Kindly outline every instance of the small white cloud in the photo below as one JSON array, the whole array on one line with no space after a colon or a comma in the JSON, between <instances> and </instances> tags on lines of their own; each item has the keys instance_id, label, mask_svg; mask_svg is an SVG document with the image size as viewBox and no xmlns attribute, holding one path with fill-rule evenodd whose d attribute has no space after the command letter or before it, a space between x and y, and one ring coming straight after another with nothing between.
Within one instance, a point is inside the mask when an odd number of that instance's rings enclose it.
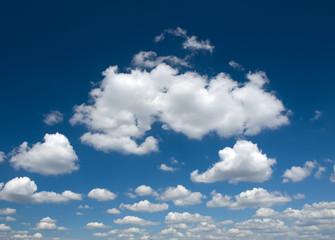
<instances>
[{"instance_id":1,"label":"small white cloud","mask_svg":"<svg viewBox=\"0 0 335 240\"><path fill-rule=\"evenodd\" d=\"M76 165L76 161L78 161L78 158L69 141L65 136L59 133L54 134L46 134L44 137L44 142L42 143L39 142L35 144L30 148L27 142L23 142L20 146L11 153L12 157L9 161L14 168L17 169L23 168L24 170L35 173L39 173L43 175L57 175L69 173L79 169L79 165Z\"/></svg>"},{"instance_id":2,"label":"small white cloud","mask_svg":"<svg viewBox=\"0 0 335 240\"><path fill-rule=\"evenodd\" d=\"M16 218L10 216L6 216L5 221L16 221Z\"/></svg>"},{"instance_id":3,"label":"small white cloud","mask_svg":"<svg viewBox=\"0 0 335 240\"><path fill-rule=\"evenodd\" d=\"M141 196L146 196L154 194L154 193L153 189L149 186L143 185L139 186L135 189L135 191L136 195Z\"/></svg>"},{"instance_id":4,"label":"small white cloud","mask_svg":"<svg viewBox=\"0 0 335 240\"><path fill-rule=\"evenodd\" d=\"M46 217L42 219L41 219L39 223L37 224L36 229L37 230L52 230L57 228L56 221L56 220L50 218L50 217Z\"/></svg>"},{"instance_id":5,"label":"small white cloud","mask_svg":"<svg viewBox=\"0 0 335 240\"><path fill-rule=\"evenodd\" d=\"M0 215L8 215L15 214L16 213L16 209L8 208L1 208L0 211Z\"/></svg>"},{"instance_id":6,"label":"small white cloud","mask_svg":"<svg viewBox=\"0 0 335 240\"><path fill-rule=\"evenodd\" d=\"M188 63L186 57L185 59L181 59L175 56L157 56L157 53L152 51L141 51L138 53L133 57L132 64L137 67L146 68L153 68L162 63L165 63L170 64L173 66L177 66L190 67Z\"/></svg>"},{"instance_id":7,"label":"small white cloud","mask_svg":"<svg viewBox=\"0 0 335 240\"><path fill-rule=\"evenodd\" d=\"M5 153L1 151L0 152L0 163L4 162L4 161L6 157Z\"/></svg>"},{"instance_id":8,"label":"small white cloud","mask_svg":"<svg viewBox=\"0 0 335 240\"><path fill-rule=\"evenodd\" d=\"M183 185L177 185L177 187L170 187L166 188L165 192L164 192L157 198L164 201L170 201L172 200L175 205L178 206L184 206L189 205L200 204L205 196L203 195L199 192L192 192L184 187Z\"/></svg>"},{"instance_id":9,"label":"small white cloud","mask_svg":"<svg viewBox=\"0 0 335 240\"><path fill-rule=\"evenodd\" d=\"M11 227L4 224L0 224L0 231L10 231L11 229Z\"/></svg>"},{"instance_id":10,"label":"small white cloud","mask_svg":"<svg viewBox=\"0 0 335 240\"><path fill-rule=\"evenodd\" d=\"M36 203L65 203L71 200L82 200L82 195L67 190L60 194L53 192L41 191L43 192L37 192L37 187L34 181L32 181L27 177L16 177L5 184L1 183L0 186L0 199L12 202L27 203L27 202Z\"/></svg>"},{"instance_id":11,"label":"small white cloud","mask_svg":"<svg viewBox=\"0 0 335 240\"><path fill-rule=\"evenodd\" d=\"M164 203L160 204L156 204L152 203L147 200L144 200L137 203L131 204L120 204L119 208L122 209L126 209L137 212L155 212L167 210L169 208L168 204Z\"/></svg>"},{"instance_id":12,"label":"small white cloud","mask_svg":"<svg viewBox=\"0 0 335 240\"><path fill-rule=\"evenodd\" d=\"M221 194L216 192L215 190L211 192L212 198L206 205L211 208L216 207L227 207L234 210L239 210L247 208L264 207L269 207L273 205L278 205L286 203L292 200L291 198L283 195L279 192L273 192L271 193L262 188L253 188L252 190L248 190L239 194L234 196L235 202L231 196L224 196Z\"/></svg>"},{"instance_id":13,"label":"small white cloud","mask_svg":"<svg viewBox=\"0 0 335 240\"><path fill-rule=\"evenodd\" d=\"M165 171L173 172L177 170L178 169L165 165L167 164L161 164L159 168L160 170Z\"/></svg>"},{"instance_id":14,"label":"small white cloud","mask_svg":"<svg viewBox=\"0 0 335 240\"><path fill-rule=\"evenodd\" d=\"M296 200L303 199L305 199L305 194L299 193L294 195L293 194L293 198Z\"/></svg>"},{"instance_id":15,"label":"small white cloud","mask_svg":"<svg viewBox=\"0 0 335 240\"><path fill-rule=\"evenodd\" d=\"M81 212L76 212L76 215L81 216L85 214Z\"/></svg>"},{"instance_id":16,"label":"small white cloud","mask_svg":"<svg viewBox=\"0 0 335 240\"><path fill-rule=\"evenodd\" d=\"M116 224L125 225L136 225L145 226L157 225L161 224L158 222L154 222L145 220L141 218L134 216L126 216L122 219L118 219L114 220L115 225Z\"/></svg>"},{"instance_id":17,"label":"small white cloud","mask_svg":"<svg viewBox=\"0 0 335 240\"><path fill-rule=\"evenodd\" d=\"M322 175L322 173L326 171L326 168L322 166L319 165L318 168L317 172L314 174L314 177L317 179L321 179Z\"/></svg>"},{"instance_id":18,"label":"small white cloud","mask_svg":"<svg viewBox=\"0 0 335 240\"><path fill-rule=\"evenodd\" d=\"M213 221L212 217L208 216L203 216L198 213L192 214L188 212L181 213L175 212L169 212L167 216L165 218L165 223L169 224L186 223L191 222L189 223L196 222L209 222Z\"/></svg>"},{"instance_id":19,"label":"small white cloud","mask_svg":"<svg viewBox=\"0 0 335 240\"><path fill-rule=\"evenodd\" d=\"M333 167L334 173L331 174L330 179L331 182L335 182L335 164Z\"/></svg>"},{"instance_id":20,"label":"small white cloud","mask_svg":"<svg viewBox=\"0 0 335 240\"><path fill-rule=\"evenodd\" d=\"M233 68L239 71L243 71L244 70L243 66L233 60L231 60L228 64Z\"/></svg>"},{"instance_id":21,"label":"small white cloud","mask_svg":"<svg viewBox=\"0 0 335 240\"><path fill-rule=\"evenodd\" d=\"M121 213L118 209L114 208L110 209L107 209L106 212L110 214L120 214Z\"/></svg>"},{"instance_id":22,"label":"small white cloud","mask_svg":"<svg viewBox=\"0 0 335 240\"><path fill-rule=\"evenodd\" d=\"M107 228L109 227L103 224L104 223L94 222L90 222L86 224L86 228L95 229Z\"/></svg>"},{"instance_id":23,"label":"small white cloud","mask_svg":"<svg viewBox=\"0 0 335 240\"><path fill-rule=\"evenodd\" d=\"M295 166L291 167L291 168L286 170L283 175L283 183L287 183L290 179L293 182L297 182L301 181L310 175L312 171L316 166L316 164L315 162L307 161L304 165L303 167Z\"/></svg>"},{"instance_id":24,"label":"small white cloud","mask_svg":"<svg viewBox=\"0 0 335 240\"><path fill-rule=\"evenodd\" d=\"M117 196L118 195L112 192L107 189L95 188L88 193L88 197L95 199L99 201L105 201L114 200Z\"/></svg>"},{"instance_id":25,"label":"small white cloud","mask_svg":"<svg viewBox=\"0 0 335 240\"><path fill-rule=\"evenodd\" d=\"M53 111L52 110L49 114L45 114L44 117L44 123L50 126L57 124L63 121L63 114L60 112L56 110Z\"/></svg>"},{"instance_id":26,"label":"small white cloud","mask_svg":"<svg viewBox=\"0 0 335 240\"><path fill-rule=\"evenodd\" d=\"M233 148L227 147L219 151L220 161L203 173L199 174L197 169L191 173L191 180L195 182L200 182L209 183L228 180L231 183L235 183L244 181L247 182L263 182L267 180L271 177L272 171L271 166L276 163L276 159L269 158L258 149L257 145L249 141L241 140L236 142Z\"/></svg>"},{"instance_id":27,"label":"small white cloud","mask_svg":"<svg viewBox=\"0 0 335 240\"><path fill-rule=\"evenodd\" d=\"M258 209L253 217L258 218L268 218L274 216L276 213L273 209L269 208L263 207Z\"/></svg>"},{"instance_id":28,"label":"small white cloud","mask_svg":"<svg viewBox=\"0 0 335 240\"><path fill-rule=\"evenodd\" d=\"M309 120L313 121L317 120L322 116L322 112L318 110L315 110L315 116Z\"/></svg>"},{"instance_id":29,"label":"small white cloud","mask_svg":"<svg viewBox=\"0 0 335 240\"><path fill-rule=\"evenodd\" d=\"M79 204L78 209L89 209L92 208L88 205L80 205Z\"/></svg>"},{"instance_id":30,"label":"small white cloud","mask_svg":"<svg viewBox=\"0 0 335 240\"><path fill-rule=\"evenodd\" d=\"M65 227L61 226L56 228L58 229L57 230L61 231L65 231L69 230Z\"/></svg>"}]
</instances>

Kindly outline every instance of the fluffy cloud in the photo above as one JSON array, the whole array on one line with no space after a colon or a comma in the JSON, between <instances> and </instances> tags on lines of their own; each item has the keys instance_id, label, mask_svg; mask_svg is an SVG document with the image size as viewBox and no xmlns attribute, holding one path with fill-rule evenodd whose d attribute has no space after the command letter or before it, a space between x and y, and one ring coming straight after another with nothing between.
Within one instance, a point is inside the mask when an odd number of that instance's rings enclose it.
<instances>
[{"instance_id":1,"label":"fluffy cloud","mask_svg":"<svg viewBox=\"0 0 335 240\"><path fill-rule=\"evenodd\" d=\"M76 165L76 161L78 161L78 158L69 141L65 136L59 133L54 134L46 134L44 137L44 142L42 143L38 142L31 147L29 147L27 142L23 142L20 146L11 153L12 156L10 160L11 165L16 169L22 168L30 172L39 173L45 175L56 175L70 173L73 171L80 169L78 165Z\"/></svg>"},{"instance_id":2,"label":"fluffy cloud","mask_svg":"<svg viewBox=\"0 0 335 240\"><path fill-rule=\"evenodd\" d=\"M0 224L0 231L10 231L11 229L11 227L4 224Z\"/></svg>"},{"instance_id":3,"label":"fluffy cloud","mask_svg":"<svg viewBox=\"0 0 335 240\"><path fill-rule=\"evenodd\" d=\"M110 209L107 209L106 212L110 214L120 214L121 213L118 209L114 208Z\"/></svg>"},{"instance_id":4,"label":"fluffy cloud","mask_svg":"<svg viewBox=\"0 0 335 240\"><path fill-rule=\"evenodd\" d=\"M312 170L316 167L316 163L315 162L307 161L304 165L303 167L295 166L291 167L291 168L286 170L283 175L284 179L283 178L283 183L287 183L290 179L293 182L297 182L301 181L310 175L311 175Z\"/></svg>"},{"instance_id":5,"label":"fluffy cloud","mask_svg":"<svg viewBox=\"0 0 335 240\"><path fill-rule=\"evenodd\" d=\"M56 220L50 218L50 217L46 217L42 219L41 219L39 223L37 224L36 229L39 230L52 230L57 228L56 221Z\"/></svg>"},{"instance_id":6,"label":"fluffy cloud","mask_svg":"<svg viewBox=\"0 0 335 240\"><path fill-rule=\"evenodd\" d=\"M152 51L141 51L133 57L132 64L137 67L152 68L162 63L167 63L176 66L190 67L186 59L181 59L175 56L157 56L157 53Z\"/></svg>"},{"instance_id":7,"label":"fluffy cloud","mask_svg":"<svg viewBox=\"0 0 335 240\"><path fill-rule=\"evenodd\" d=\"M4 162L4 160L6 157L5 153L1 151L0 152L0 163Z\"/></svg>"},{"instance_id":8,"label":"fluffy cloud","mask_svg":"<svg viewBox=\"0 0 335 240\"><path fill-rule=\"evenodd\" d=\"M177 170L178 169L165 165L167 164L161 164L159 168L160 170L164 171L168 171L173 172Z\"/></svg>"},{"instance_id":9,"label":"fluffy cloud","mask_svg":"<svg viewBox=\"0 0 335 240\"><path fill-rule=\"evenodd\" d=\"M116 224L125 225L134 225L147 226L153 225L157 225L161 224L157 222L148 221L138 217L134 216L127 216L122 219L118 219L114 220L115 225Z\"/></svg>"},{"instance_id":10,"label":"fluffy cloud","mask_svg":"<svg viewBox=\"0 0 335 240\"><path fill-rule=\"evenodd\" d=\"M88 194L88 197L95 199L99 201L105 201L114 200L117 196L118 195L112 192L107 189L95 188L96 189L92 189Z\"/></svg>"},{"instance_id":11,"label":"fluffy cloud","mask_svg":"<svg viewBox=\"0 0 335 240\"><path fill-rule=\"evenodd\" d=\"M199 204L201 203L203 198L205 198L206 197L199 192L192 192L184 187L183 185L179 185L176 187L169 187L157 198L164 201L168 201L172 200L175 205L177 206L181 206Z\"/></svg>"},{"instance_id":12,"label":"fluffy cloud","mask_svg":"<svg viewBox=\"0 0 335 240\"><path fill-rule=\"evenodd\" d=\"M132 204L123 204L123 202L120 206L120 209L126 209L137 212L155 212L167 210L169 206L165 203L161 204L156 204L152 203L147 200L146 200L135 203L131 205Z\"/></svg>"},{"instance_id":13,"label":"fluffy cloud","mask_svg":"<svg viewBox=\"0 0 335 240\"><path fill-rule=\"evenodd\" d=\"M6 216L5 220L8 221L16 221L16 218L10 217L11 216Z\"/></svg>"},{"instance_id":14,"label":"fluffy cloud","mask_svg":"<svg viewBox=\"0 0 335 240\"><path fill-rule=\"evenodd\" d=\"M53 111L52 111L48 114L44 115L44 123L50 126L57 124L63 121L63 114L60 112L55 110Z\"/></svg>"},{"instance_id":15,"label":"fluffy cloud","mask_svg":"<svg viewBox=\"0 0 335 240\"><path fill-rule=\"evenodd\" d=\"M151 195L156 193L154 191L150 186L142 185L140 186L139 186L135 189L135 193L139 196L146 196Z\"/></svg>"},{"instance_id":16,"label":"fluffy cloud","mask_svg":"<svg viewBox=\"0 0 335 240\"><path fill-rule=\"evenodd\" d=\"M94 229L101 228L99 229L103 228L107 228L109 227L103 224L104 223L94 222L90 222L86 224L86 228Z\"/></svg>"},{"instance_id":17,"label":"fluffy cloud","mask_svg":"<svg viewBox=\"0 0 335 240\"><path fill-rule=\"evenodd\" d=\"M197 182L203 182L208 183L227 180L231 183L235 183L243 181L257 182L261 182L265 181L269 179L272 173L271 166L275 164L277 160L266 157L266 154L262 154L262 151L258 149L257 145L249 141L241 140L236 142L233 148L227 147L219 151L219 155L221 160L212 167L203 173L199 174L197 169L191 173L191 180Z\"/></svg>"},{"instance_id":18,"label":"fluffy cloud","mask_svg":"<svg viewBox=\"0 0 335 240\"><path fill-rule=\"evenodd\" d=\"M287 202L291 201L291 198L287 196L283 196L280 192L276 192L268 193L265 189L261 188L253 188L255 189L245 191L235 196L235 200L234 202L231 196L224 196L221 194L214 191L211 192L212 198L206 205L209 207L227 207L235 210L247 208L264 207L268 207L274 205L283 204Z\"/></svg>"},{"instance_id":19,"label":"fluffy cloud","mask_svg":"<svg viewBox=\"0 0 335 240\"><path fill-rule=\"evenodd\" d=\"M53 192L41 191L43 192L37 192L37 186L34 181L32 181L27 177L17 177L4 184L0 182L0 199L13 202L25 203L29 202L34 203L63 203L67 202L71 200L81 200L83 195L75 193L68 190L60 194Z\"/></svg>"},{"instance_id":20,"label":"fluffy cloud","mask_svg":"<svg viewBox=\"0 0 335 240\"><path fill-rule=\"evenodd\" d=\"M285 109L281 101L271 92L265 91L264 86L269 81L264 72L247 73L247 80L244 84L233 80L229 75L221 73L210 79L206 76L201 75L194 71L189 71L179 74L177 69L164 63L160 63L149 71L139 68L130 70L126 73L119 73L116 66L108 68L103 74L105 76L99 87L92 90L90 94L92 104L82 104L74 107L74 114L70 121L72 125L79 124L85 124L89 130L81 138L82 142L102 151L117 151L125 153L142 155L158 150L158 140L151 136L147 136L147 133L155 122L161 122L164 130L171 130L184 134L191 139L200 139L205 135L211 132L216 132L219 136L228 137L244 134L249 135L254 135L267 128L274 129L289 122Z\"/></svg>"},{"instance_id":21,"label":"fluffy cloud","mask_svg":"<svg viewBox=\"0 0 335 240\"><path fill-rule=\"evenodd\" d=\"M209 222L214 220L211 217L207 216L203 216L197 213L193 214L192 214L188 212L181 213L175 212L169 212L167 216L165 218L165 222L168 224L186 223L201 222Z\"/></svg>"},{"instance_id":22,"label":"fluffy cloud","mask_svg":"<svg viewBox=\"0 0 335 240\"><path fill-rule=\"evenodd\" d=\"M0 215L8 215L15 214L16 213L16 209L8 208L4 208L0 209Z\"/></svg>"},{"instance_id":23,"label":"fluffy cloud","mask_svg":"<svg viewBox=\"0 0 335 240\"><path fill-rule=\"evenodd\" d=\"M43 238L43 235L40 233L35 233L34 235L20 234L16 234L12 236L12 238L17 239L39 239Z\"/></svg>"}]
</instances>

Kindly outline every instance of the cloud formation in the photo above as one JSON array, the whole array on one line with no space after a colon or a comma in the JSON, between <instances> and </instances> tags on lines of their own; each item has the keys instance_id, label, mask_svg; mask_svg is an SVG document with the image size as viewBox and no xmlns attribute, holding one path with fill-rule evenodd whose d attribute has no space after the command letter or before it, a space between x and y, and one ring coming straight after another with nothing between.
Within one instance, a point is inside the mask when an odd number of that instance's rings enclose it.
<instances>
[{"instance_id":1,"label":"cloud formation","mask_svg":"<svg viewBox=\"0 0 335 240\"><path fill-rule=\"evenodd\" d=\"M192 214L188 212L178 213L180 212L169 212L167 216L165 218L165 223L169 224L184 223L203 222L208 222L213 221L212 217L208 216L203 216L198 213Z\"/></svg>"},{"instance_id":2,"label":"cloud formation","mask_svg":"<svg viewBox=\"0 0 335 240\"><path fill-rule=\"evenodd\" d=\"M280 100L271 92L265 91L264 87L269 81L264 72L247 73L247 82L241 83L234 80L227 74L221 73L211 79L194 71L188 71L180 74L177 69L164 63L160 63L149 71L142 69L131 69L126 73L119 73L117 66L110 67L103 73L104 78L99 86L90 92L91 104L82 104L74 107L74 114L70 121L72 125L83 124L87 126L88 132L81 136L81 141L99 150L107 152L112 151L117 151L129 154L144 155L158 150L158 140L152 136L147 136L147 133L155 122L160 122L164 130L171 130L183 134L192 139L200 139L205 135L211 132L216 132L219 136L228 137L239 135L255 135L265 128L274 129L289 123L287 112Z\"/></svg>"},{"instance_id":3,"label":"cloud formation","mask_svg":"<svg viewBox=\"0 0 335 240\"><path fill-rule=\"evenodd\" d=\"M293 182L297 182L301 181L307 177L310 176L312 171L317 165L316 163L311 161L307 161L304 165L303 167L295 166L291 167L291 168L286 170L283 175L283 183L287 183L290 179Z\"/></svg>"},{"instance_id":4,"label":"cloud formation","mask_svg":"<svg viewBox=\"0 0 335 240\"><path fill-rule=\"evenodd\" d=\"M60 112L56 110L55 110L53 111L52 111L48 114L44 115L44 123L50 126L57 124L63 121L63 114Z\"/></svg>"},{"instance_id":5,"label":"cloud formation","mask_svg":"<svg viewBox=\"0 0 335 240\"><path fill-rule=\"evenodd\" d=\"M95 199L99 201L105 201L114 200L117 196L118 195L112 192L107 189L95 188L96 189L92 189L88 194L88 197Z\"/></svg>"},{"instance_id":6,"label":"cloud formation","mask_svg":"<svg viewBox=\"0 0 335 240\"><path fill-rule=\"evenodd\" d=\"M193 205L202 203L202 199L206 197L199 192L192 192L184 187L183 185L177 185L177 187L169 187L157 198L163 201L173 201L173 202L176 206L180 206Z\"/></svg>"},{"instance_id":7,"label":"cloud formation","mask_svg":"<svg viewBox=\"0 0 335 240\"><path fill-rule=\"evenodd\" d=\"M114 220L115 225L116 224L125 225L134 225L147 226L157 225L161 224L158 222L154 222L145 220L141 218L134 216L126 216L122 219L118 219Z\"/></svg>"},{"instance_id":8,"label":"cloud formation","mask_svg":"<svg viewBox=\"0 0 335 240\"><path fill-rule=\"evenodd\" d=\"M31 147L29 147L27 142L23 142L20 146L11 153L11 158L9 161L16 170L21 168L27 171L44 175L57 175L69 173L79 169L79 166L75 163L79 160L69 141L65 136L59 133L55 134L46 134L44 137L44 142L42 143L38 142Z\"/></svg>"},{"instance_id":9,"label":"cloud formation","mask_svg":"<svg viewBox=\"0 0 335 240\"><path fill-rule=\"evenodd\" d=\"M269 158L258 149L257 145L249 141L240 140L236 142L233 148L227 147L219 151L219 154L221 161L213 165L213 166L203 173L198 174L198 170L193 171L191 174L191 180L195 182L200 182L209 183L228 180L230 183L245 182L263 182L267 180L271 177L272 171L271 167L276 163L276 159Z\"/></svg>"},{"instance_id":10,"label":"cloud formation","mask_svg":"<svg viewBox=\"0 0 335 240\"><path fill-rule=\"evenodd\" d=\"M34 181L32 181L27 177L16 177L5 184L0 182L0 199L12 202L27 203L65 203L71 200L82 200L82 195L73 192L68 190L60 194L53 192L41 191L43 192L37 192L37 186Z\"/></svg>"},{"instance_id":11,"label":"cloud formation","mask_svg":"<svg viewBox=\"0 0 335 240\"><path fill-rule=\"evenodd\" d=\"M144 200L137 203L131 204L123 204L125 203L120 204L119 208L122 209L127 209L136 212L157 212L166 210L169 208L168 204L164 203L160 204L156 204L152 203L147 200Z\"/></svg>"}]
</instances>

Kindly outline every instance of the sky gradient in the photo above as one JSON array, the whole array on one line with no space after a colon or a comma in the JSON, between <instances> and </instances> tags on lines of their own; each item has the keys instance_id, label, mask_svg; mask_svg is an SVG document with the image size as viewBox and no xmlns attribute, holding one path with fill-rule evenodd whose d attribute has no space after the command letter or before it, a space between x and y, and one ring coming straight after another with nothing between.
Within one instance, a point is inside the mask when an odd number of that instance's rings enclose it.
<instances>
[{"instance_id":1,"label":"sky gradient","mask_svg":"<svg viewBox=\"0 0 335 240\"><path fill-rule=\"evenodd\" d=\"M334 4L330 1L188 1L163 3L155 1L92 2L88 1L2 1L0 5L0 26L2 30L0 41L0 101L2 112L0 120L0 239L174 239L335 239L335 170L334 135L335 131L334 58L335 51Z\"/></svg>"}]
</instances>

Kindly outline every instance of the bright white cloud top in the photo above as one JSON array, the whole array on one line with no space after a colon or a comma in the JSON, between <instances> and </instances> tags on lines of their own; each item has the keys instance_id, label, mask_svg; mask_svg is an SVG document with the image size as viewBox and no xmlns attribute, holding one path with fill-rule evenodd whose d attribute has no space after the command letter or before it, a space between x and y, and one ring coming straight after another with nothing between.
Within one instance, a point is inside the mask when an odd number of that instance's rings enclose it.
<instances>
[{"instance_id":1,"label":"bright white cloud top","mask_svg":"<svg viewBox=\"0 0 335 240\"><path fill-rule=\"evenodd\" d=\"M118 195L112 192L107 189L95 188L96 189L92 189L88 194L88 197L91 198L95 199L99 201L105 201L114 200L117 196Z\"/></svg>"},{"instance_id":2,"label":"bright white cloud top","mask_svg":"<svg viewBox=\"0 0 335 240\"><path fill-rule=\"evenodd\" d=\"M307 177L311 175L312 170L316 167L316 163L315 162L307 161L304 165L303 167L295 166L291 167L291 168L286 170L283 175L284 179L283 178L283 183L287 183L290 179L293 182L297 182L301 181Z\"/></svg>"},{"instance_id":3,"label":"bright white cloud top","mask_svg":"<svg viewBox=\"0 0 335 240\"><path fill-rule=\"evenodd\" d=\"M221 161L217 163L212 167L203 173L198 174L198 170L193 171L191 174L191 180L195 182L199 182L210 183L219 181L223 181L227 180L231 183L244 182L263 182L267 180L271 177L272 171L271 167L276 163L276 159L269 158L258 149L257 145L249 141L240 140L236 142L233 148L227 147L219 151L219 156Z\"/></svg>"},{"instance_id":4,"label":"bright white cloud top","mask_svg":"<svg viewBox=\"0 0 335 240\"><path fill-rule=\"evenodd\" d=\"M176 187L169 187L157 198L164 201L173 201L173 203L177 206L182 206L193 205L202 203L202 199L206 197L205 196L199 192L192 192L184 187L183 185L179 185Z\"/></svg>"},{"instance_id":5,"label":"bright white cloud top","mask_svg":"<svg viewBox=\"0 0 335 240\"><path fill-rule=\"evenodd\" d=\"M169 208L168 204L165 203L159 204L152 203L147 200L144 200L137 203L131 204L123 204L125 203L120 204L119 208L122 209L127 209L131 211L138 212L157 212L166 210Z\"/></svg>"},{"instance_id":6,"label":"bright white cloud top","mask_svg":"<svg viewBox=\"0 0 335 240\"><path fill-rule=\"evenodd\" d=\"M29 147L27 142L24 142L17 148L11 153L12 156L9 161L14 168L19 169L21 168L27 171L44 175L57 175L70 173L74 171L79 169L79 166L75 163L79 160L75 152L68 139L63 135L59 133L55 134L46 134L44 137L44 142L42 143L38 142L31 147Z\"/></svg>"},{"instance_id":7,"label":"bright white cloud top","mask_svg":"<svg viewBox=\"0 0 335 240\"><path fill-rule=\"evenodd\" d=\"M152 136L146 136L146 132L150 130L154 122L158 121L163 124L163 129L170 130L183 134L192 139L200 139L210 132L216 132L219 136L228 137L239 135L254 135L267 128L274 129L288 123L287 111L280 100L271 92L265 91L264 86L269 81L264 72L247 73L247 81L243 84L233 80L229 75L221 73L211 79L194 71L188 71L180 74L177 69L164 63L160 63L148 72L143 69L131 69L129 73L119 73L116 66L108 68L103 74L105 77L98 88L93 89L90 93L92 104L81 104L74 108L75 113L70 121L73 125L78 124L85 124L90 130L81 137L82 142L102 151L117 151L125 153L142 155L158 150L158 140Z\"/></svg>"}]
</instances>

